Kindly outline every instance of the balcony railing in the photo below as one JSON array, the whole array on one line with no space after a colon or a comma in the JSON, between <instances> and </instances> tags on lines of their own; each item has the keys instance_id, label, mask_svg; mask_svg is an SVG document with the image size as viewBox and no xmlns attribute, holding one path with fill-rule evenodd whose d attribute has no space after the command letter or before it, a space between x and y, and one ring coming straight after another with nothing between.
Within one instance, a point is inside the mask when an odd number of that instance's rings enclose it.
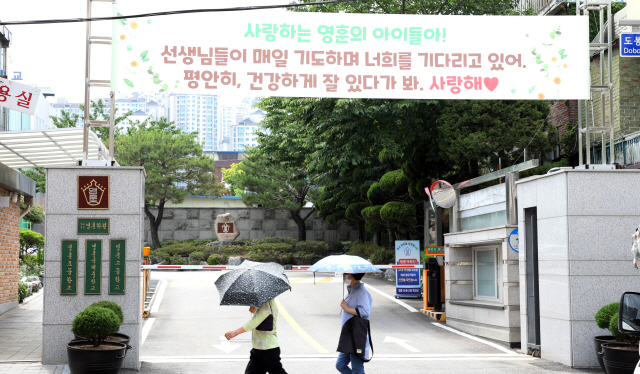
<instances>
[{"instance_id":1,"label":"balcony railing","mask_svg":"<svg viewBox=\"0 0 640 374\"><path fill-rule=\"evenodd\" d=\"M12 34L8 29L6 26L0 26L0 45L4 48L8 48L11 43L12 38Z\"/></svg>"}]
</instances>

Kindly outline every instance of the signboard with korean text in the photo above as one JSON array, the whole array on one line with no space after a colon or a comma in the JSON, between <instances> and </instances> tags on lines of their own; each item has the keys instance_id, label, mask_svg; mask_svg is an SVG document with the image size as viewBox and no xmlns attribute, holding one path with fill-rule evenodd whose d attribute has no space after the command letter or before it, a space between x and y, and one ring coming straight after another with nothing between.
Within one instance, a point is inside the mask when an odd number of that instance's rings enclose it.
<instances>
[{"instance_id":1,"label":"signboard with korean text","mask_svg":"<svg viewBox=\"0 0 640 374\"><path fill-rule=\"evenodd\" d=\"M421 297L420 277L421 269L399 269L396 270L396 297ZM420 265L420 241L395 241L395 257L397 265Z\"/></svg>"},{"instance_id":2,"label":"signboard with korean text","mask_svg":"<svg viewBox=\"0 0 640 374\"><path fill-rule=\"evenodd\" d=\"M426 247L425 248L425 252L427 256L434 256L439 255L443 256L444 254L444 246L428 246Z\"/></svg>"},{"instance_id":3,"label":"signboard with korean text","mask_svg":"<svg viewBox=\"0 0 640 374\"><path fill-rule=\"evenodd\" d=\"M0 78L0 107L4 107L13 110L33 115L35 112L38 100L41 93L41 89L20 83L4 78Z\"/></svg>"},{"instance_id":4,"label":"signboard with korean text","mask_svg":"<svg viewBox=\"0 0 640 374\"><path fill-rule=\"evenodd\" d=\"M102 240L86 240L85 273L85 294L90 295L97 295L101 294L101 270L102 248Z\"/></svg>"},{"instance_id":5,"label":"signboard with korean text","mask_svg":"<svg viewBox=\"0 0 640 374\"><path fill-rule=\"evenodd\" d=\"M589 70L588 17L398 15L388 14L273 12L225 12L179 16L114 20L111 89L117 91L201 94L260 96L421 99L589 99L589 82L584 79ZM122 14L142 13L134 7L118 3L116 11ZM175 27L177 21L185 22L188 16L188 27Z\"/></svg>"},{"instance_id":6,"label":"signboard with korean text","mask_svg":"<svg viewBox=\"0 0 640 374\"><path fill-rule=\"evenodd\" d=\"M77 280L78 276L77 272L78 268L78 240L62 240L61 245L61 284L60 282L61 288L60 293L63 295L77 295Z\"/></svg>"},{"instance_id":7,"label":"signboard with korean text","mask_svg":"<svg viewBox=\"0 0 640 374\"><path fill-rule=\"evenodd\" d=\"M640 33L620 33L620 57L640 57Z\"/></svg>"},{"instance_id":8,"label":"signboard with korean text","mask_svg":"<svg viewBox=\"0 0 640 374\"><path fill-rule=\"evenodd\" d=\"M216 233L223 234L233 233L234 231L234 223L230 222L229 223L225 222L220 223L220 221L217 225L217 228Z\"/></svg>"},{"instance_id":9,"label":"signboard with korean text","mask_svg":"<svg viewBox=\"0 0 640 374\"><path fill-rule=\"evenodd\" d=\"M110 240L109 284L109 294L125 294L125 287L126 281L125 277L126 241L124 240Z\"/></svg>"},{"instance_id":10,"label":"signboard with korean text","mask_svg":"<svg viewBox=\"0 0 640 374\"><path fill-rule=\"evenodd\" d=\"M87 176L78 176L78 209L109 209L109 176L94 176L91 175Z\"/></svg>"},{"instance_id":11,"label":"signboard with korean text","mask_svg":"<svg viewBox=\"0 0 640 374\"><path fill-rule=\"evenodd\" d=\"M109 224L109 218L78 218L77 229L78 235L87 234L109 234L110 227Z\"/></svg>"}]
</instances>

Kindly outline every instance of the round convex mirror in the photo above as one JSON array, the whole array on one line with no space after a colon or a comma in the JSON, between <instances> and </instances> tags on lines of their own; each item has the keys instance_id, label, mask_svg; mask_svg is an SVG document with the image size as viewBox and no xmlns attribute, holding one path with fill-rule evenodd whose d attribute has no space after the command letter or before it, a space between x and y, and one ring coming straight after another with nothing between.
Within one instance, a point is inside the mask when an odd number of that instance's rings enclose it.
<instances>
[{"instance_id":1,"label":"round convex mirror","mask_svg":"<svg viewBox=\"0 0 640 374\"><path fill-rule=\"evenodd\" d=\"M431 188L430 188L434 203L441 207L445 209L450 208L455 204L455 191L452 185L445 181L439 180L432 184Z\"/></svg>"}]
</instances>

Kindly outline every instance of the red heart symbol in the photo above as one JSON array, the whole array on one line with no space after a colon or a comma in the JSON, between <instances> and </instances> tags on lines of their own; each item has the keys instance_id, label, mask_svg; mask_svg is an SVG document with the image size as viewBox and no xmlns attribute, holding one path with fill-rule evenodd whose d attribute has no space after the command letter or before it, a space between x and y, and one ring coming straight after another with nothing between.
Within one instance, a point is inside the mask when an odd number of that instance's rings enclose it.
<instances>
[{"instance_id":1,"label":"red heart symbol","mask_svg":"<svg viewBox=\"0 0 640 374\"><path fill-rule=\"evenodd\" d=\"M484 78L484 84L486 88L490 91L492 91L497 87L498 83L498 78L494 77L495 78Z\"/></svg>"}]
</instances>

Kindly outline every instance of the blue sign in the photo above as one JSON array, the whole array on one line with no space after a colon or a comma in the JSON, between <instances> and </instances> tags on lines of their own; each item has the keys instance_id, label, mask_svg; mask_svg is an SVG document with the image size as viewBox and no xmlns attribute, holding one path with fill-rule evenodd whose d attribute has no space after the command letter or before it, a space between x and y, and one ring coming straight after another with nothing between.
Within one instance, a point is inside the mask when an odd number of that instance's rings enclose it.
<instances>
[{"instance_id":1,"label":"blue sign","mask_svg":"<svg viewBox=\"0 0 640 374\"><path fill-rule=\"evenodd\" d=\"M422 293L420 285L420 279L421 269L405 268L407 269L398 268L396 271L396 297L420 297ZM396 265L420 265L420 241L396 241L395 255Z\"/></svg>"},{"instance_id":2,"label":"blue sign","mask_svg":"<svg viewBox=\"0 0 640 374\"><path fill-rule=\"evenodd\" d=\"M620 57L640 57L640 33L621 33L620 36Z\"/></svg>"},{"instance_id":3,"label":"blue sign","mask_svg":"<svg viewBox=\"0 0 640 374\"><path fill-rule=\"evenodd\" d=\"M513 251L518 252L519 252L519 240L518 229L514 229L511 233L508 238L508 242L509 246Z\"/></svg>"}]
</instances>

